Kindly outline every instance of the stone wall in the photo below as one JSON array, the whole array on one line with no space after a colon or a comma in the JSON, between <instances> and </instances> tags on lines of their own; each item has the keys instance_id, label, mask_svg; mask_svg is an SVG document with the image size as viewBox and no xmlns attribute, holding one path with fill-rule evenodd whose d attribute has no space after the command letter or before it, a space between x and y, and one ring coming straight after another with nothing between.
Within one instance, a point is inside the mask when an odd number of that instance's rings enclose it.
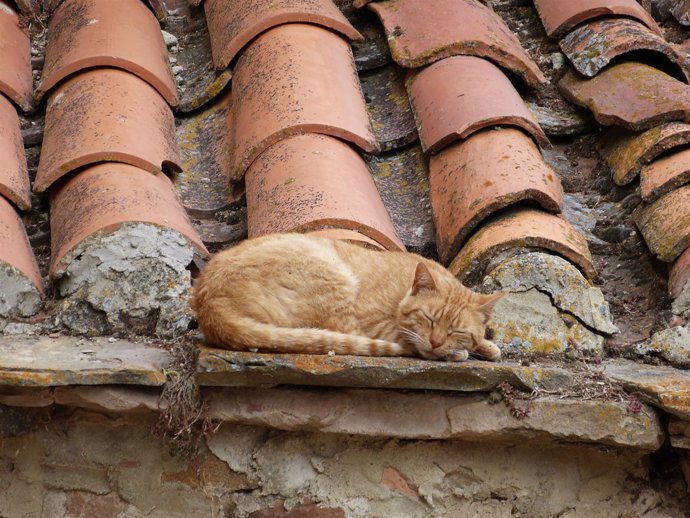
<instances>
[{"instance_id":1,"label":"stone wall","mask_svg":"<svg viewBox=\"0 0 690 518\"><path fill-rule=\"evenodd\" d=\"M657 454L648 455L636 449L535 442L463 442L455 440L408 440L354 436L316 432L292 432L227 423L218 426L201 443L198 454L186 459L170 456L168 446L150 433L158 418L154 412L111 413L55 406L41 409L0 407L11 426L0 430L0 518L40 518L237 517L380 518L453 517L636 517L687 516L686 488L678 467L661 472L654 466ZM674 465L665 458L663 466Z\"/></svg>"}]
</instances>

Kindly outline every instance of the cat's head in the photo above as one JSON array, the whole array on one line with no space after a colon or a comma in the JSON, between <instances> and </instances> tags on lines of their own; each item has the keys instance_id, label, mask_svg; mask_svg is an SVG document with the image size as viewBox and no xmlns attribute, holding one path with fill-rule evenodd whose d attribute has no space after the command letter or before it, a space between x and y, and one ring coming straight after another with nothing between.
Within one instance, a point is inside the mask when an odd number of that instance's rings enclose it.
<instances>
[{"instance_id":1,"label":"cat's head","mask_svg":"<svg viewBox=\"0 0 690 518\"><path fill-rule=\"evenodd\" d=\"M426 265L420 262L417 266L414 279L409 292L399 305L398 312L399 340L414 346L422 357L429 359L461 360L467 357L466 351L481 359L496 360L500 359L500 350L491 342L484 338L486 327L496 303L503 297L504 293L496 293L489 295L480 294L467 289L458 281L437 283Z\"/></svg>"}]
</instances>

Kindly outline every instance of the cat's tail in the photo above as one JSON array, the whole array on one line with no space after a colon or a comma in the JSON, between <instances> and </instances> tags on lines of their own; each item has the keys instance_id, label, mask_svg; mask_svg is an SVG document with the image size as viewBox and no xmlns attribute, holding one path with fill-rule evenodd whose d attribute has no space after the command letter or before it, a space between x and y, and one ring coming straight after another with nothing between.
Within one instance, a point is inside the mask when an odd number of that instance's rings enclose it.
<instances>
[{"instance_id":1,"label":"cat's tail","mask_svg":"<svg viewBox=\"0 0 690 518\"><path fill-rule=\"evenodd\" d=\"M285 328L263 323L250 318L241 317L226 320L225 322L215 322L209 326L200 320L199 324L208 341L216 346L232 350L284 353L333 354L383 357L388 356L415 356L415 350L409 346L383 340L374 339L364 336L313 328Z\"/></svg>"}]
</instances>

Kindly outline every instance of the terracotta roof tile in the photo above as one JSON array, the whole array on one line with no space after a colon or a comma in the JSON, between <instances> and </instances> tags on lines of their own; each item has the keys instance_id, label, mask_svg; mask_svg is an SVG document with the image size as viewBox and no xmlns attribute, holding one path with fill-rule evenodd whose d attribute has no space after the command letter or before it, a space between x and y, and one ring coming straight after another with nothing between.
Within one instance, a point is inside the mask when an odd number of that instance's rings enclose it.
<instances>
[{"instance_id":1,"label":"terracotta roof tile","mask_svg":"<svg viewBox=\"0 0 690 518\"><path fill-rule=\"evenodd\" d=\"M675 147L690 144L690 125L682 122L672 122L656 126L643 132L633 132L619 128L612 128L606 131L599 141L599 147L601 154L613 171L613 180L618 185L624 185L630 183L636 178L643 166L649 163L659 155Z\"/></svg>"},{"instance_id":2,"label":"terracotta roof tile","mask_svg":"<svg viewBox=\"0 0 690 518\"><path fill-rule=\"evenodd\" d=\"M151 172L171 169L179 172L179 154L175 137L174 119L170 108L165 101L151 86L134 75L121 70L103 68L81 73L58 86L48 99L44 140L34 191L43 192L59 178L78 167L107 160L129 163Z\"/></svg>"},{"instance_id":3,"label":"terracotta roof tile","mask_svg":"<svg viewBox=\"0 0 690 518\"><path fill-rule=\"evenodd\" d=\"M30 41L28 33L20 25L19 17L6 1L0 0L0 93L4 94L12 100L25 111L31 111L34 104L32 90L32 75L30 57Z\"/></svg>"},{"instance_id":4,"label":"terracotta roof tile","mask_svg":"<svg viewBox=\"0 0 690 518\"><path fill-rule=\"evenodd\" d=\"M267 31L257 38L241 55L235 68L233 80L233 124L232 135L234 159L232 180L240 179L248 167L264 149L288 135L309 132L328 134L352 142L364 150L374 152L379 150L367 114L351 51L346 41L327 30L316 26L303 24L287 24Z\"/></svg>"},{"instance_id":5,"label":"terracotta roof tile","mask_svg":"<svg viewBox=\"0 0 690 518\"><path fill-rule=\"evenodd\" d=\"M563 203L563 192L559 179L543 160L538 149L532 140L520 130L507 128L498 130L486 130L476 133L464 141L450 146L431 158L430 169L431 197L436 228L439 257L444 264L450 262L458 252L465 239L479 224L493 213L521 201L531 200L551 212L560 213Z\"/></svg>"},{"instance_id":6,"label":"terracotta roof tile","mask_svg":"<svg viewBox=\"0 0 690 518\"><path fill-rule=\"evenodd\" d=\"M555 215L531 209L521 209L505 213L484 225L472 236L449 266L449 270L466 283L468 279L480 278L491 258L502 251L512 248L526 247L544 249L564 257L577 266L589 280L596 276L586 239L571 224Z\"/></svg>"},{"instance_id":7,"label":"terracotta roof tile","mask_svg":"<svg viewBox=\"0 0 690 518\"><path fill-rule=\"evenodd\" d=\"M690 150L686 147L677 151L675 150L653 161L642 168L640 176L640 189L643 200L647 202L652 202L664 195L690 181Z\"/></svg>"},{"instance_id":8,"label":"terracotta roof tile","mask_svg":"<svg viewBox=\"0 0 690 518\"><path fill-rule=\"evenodd\" d=\"M670 262L676 259L690 244L690 186L684 186L673 191L650 204L644 204L637 208L634 214L635 222L643 235L647 244L654 255L662 261Z\"/></svg>"},{"instance_id":9,"label":"terracotta roof tile","mask_svg":"<svg viewBox=\"0 0 690 518\"><path fill-rule=\"evenodd\" d=\"M369 237L389 249L404 249L381 199L365 162L348 144L328 136L316 134L306 134L286 138L264 151L248 169L245 180L247 200L249 233L250 237L276 232L316 230L322 228L334 228L355 230Z\"/></svg>"},{"instance_id":10,"label":"terracotta roof tile","mask_svg":"<svg viewBox=\"0 0 690 518\"><path fill-rule=\"evenodd\" d=\"M210 33L215 66L219 69L227 68L230 63L245 46L258 35L265 31L283 24L292 23L312 23L337 32L354 40L362 40L362 36L348 21L331 0L205 0L204 5ZM227 12L232 12L232 16L228 16Z\"/></svg>"},{"instance_id":11,"label":"terracotta roof tile","mask_svg":"<svg viewBox=\"0 0 690 518\"><path fill-rule=\"evenodd\" d=\"M605 16L615 15L626 16L640 21L659 34L662 33L649 13L642 8L636 0L533 0L538 11L548 35L554 37L560 37L580 23Z\"/></svg>"},{"instance_id":12,"label":"terracotta roof tile","mask_svg":"<svg viewBox=\"0 0 690 518\"><path fill-rule=\"evenodd\" d=\"M115 231L124 223L143 222L173 229L180 233L203 255L209 254L197 233L192 227L169 179L162 173L152 174L127 164L113 163L103 163L85 169L62 183L51 191L51 258L50 273L52 277L60 276L71 261L70 252L85 239L97 232L108 233Z\"/></svg>"},{"instance_id":13,"label":"terracotta roof tile","mask_svg":"<svg viewBox=\"0 0 690 518\"><path fill-rule=\"evenodd\" d=\"M172 77L166 48L156 18L140 0L120 0L113 2L94 0L65 0L52 16L49 26L49 37L43 73L37 92L40 96L47 92L63 79L83 69L102 66L118 67L137 75L150 84L174 107L178 104L176 87ZM127 23L123 23L122 12L127 12Z\"/></svg>"},{"instance_id":14,"label":"terracotta roof tile","mask_svg":"<svg viewBox=\"0 0 690 518\"><path fill-rule=\"evenodd\" d=\"M572 70L567 73L559 84L561 92L571 102L590 109L597 120L603 125L617 125L636 131L650 128L662 123L677 120L690 121L690 86L677 80L665 73L645 64L637 62L625 62L608 67L593 78L585 78ZM654 95L648 94L655 91Z\"/></svg>"},{"instance_id":15,"label":"terracotta roof tile","mask_svg":"<svg viewBox=\"0 0 690 518\"><path fill-rule=\"evenodd\" d=\"M549 141L511 83L501 70L485 59L469 56L455 56L438 61L407 78L407 86L422 145L425 151L437 152L454 140L463 139L483 128L499 125L520 127L533 136L541 145L548 146Z\"/></svg>"},{"instance_id":16,"label":"terracotta roof tile","mask_svg":"<svg viewBox=\"0 0 690 518\"><path fill-rule=\"evenodd\" d=\"M622 18L604 19L596 20L582 25L571 32L560 41L560 47L573 64L578 72L589 77L593 77L614 59L633 52L646 51L652 53L657 61L668 64L666 68L675 70L678 78L688 83L688 71L684 56L658 34L651 30L643 24L633 20Z\"/></svg>"},{"instance_id":17,"label":"terracotta roof tile","mask_svg":"<svg viewBox=\"0 0 690 518\"><path fill-rule=\"evenodd\" d=\"M546 82L543 74L521 46L519 41L497 14L476 0L388 0L368 5L379 15L385 28L393 58L400 65L411 68L424 66L446 57L457 55L470 55L487 58L520 76L526 83L535 86Z\"/></svg>"},{"instance_id":18,"label":"terracotta roof tile","mask_svg":"<svg viewBox=\"0 0 690 518\"><path fill-rule=\"evenodd\" d=\"M361 233L353 230L349 230L332 228L330 229L323 229L310 232L308 234L333 239L342 240L357 244L360 244L365 247L380 250L386 250L380 243Z\"/></svg>"},{"instance_id":19,"label":"terracotta roof tile","mask_svg":"<svg viewBox=\"0 0 690 518\"><path fill-rule=\"evenodd\" d=\"M14 106L0 93L0 194L9 200L22 210L28 210L31 205L29 179L26 158L20 130L19 120Z\"/></svg>"},{"instance_id":20,"label":"terracotta roof tile","mask_svg":"<svg viewBox=\"0 0 690 518\"><path fill-rule=\"evenodd\" d=\"M43 294L43 282L22 221L12 205L0 195L0 261L10 265L29 279L39 293Z\"/></svg>"}]
</instances>

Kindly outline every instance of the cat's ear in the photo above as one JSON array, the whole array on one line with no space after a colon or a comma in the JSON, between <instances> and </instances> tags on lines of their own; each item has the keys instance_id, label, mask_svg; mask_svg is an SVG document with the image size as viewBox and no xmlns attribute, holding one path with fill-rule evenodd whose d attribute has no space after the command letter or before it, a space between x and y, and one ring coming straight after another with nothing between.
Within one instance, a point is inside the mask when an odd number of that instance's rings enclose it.
<instances>
[{"instance_id":1,"label":"cat's ear","mask_svg":"<svg viewBox=\"0 0 690 518\"><path fill-rule=\"evenodd\" d=\"M497 292L492 294L486 295L481 295L478 304L478 309L482 318L483 323L486 324L491 317L494 308L497 302L507 294L503 292Z\"/></svg>"},{"instance_id":2,"label":"cat's ear","mask_svg":"<svg viewBox=\"0 0 690 518\"><path fill-rule=\"evenodd\" d=\"M427 266L420 262L418 262L416 269L411 294L415 296L421 293L435 291L437 288L432 276Z\"/></svg>"}]
</instances>

